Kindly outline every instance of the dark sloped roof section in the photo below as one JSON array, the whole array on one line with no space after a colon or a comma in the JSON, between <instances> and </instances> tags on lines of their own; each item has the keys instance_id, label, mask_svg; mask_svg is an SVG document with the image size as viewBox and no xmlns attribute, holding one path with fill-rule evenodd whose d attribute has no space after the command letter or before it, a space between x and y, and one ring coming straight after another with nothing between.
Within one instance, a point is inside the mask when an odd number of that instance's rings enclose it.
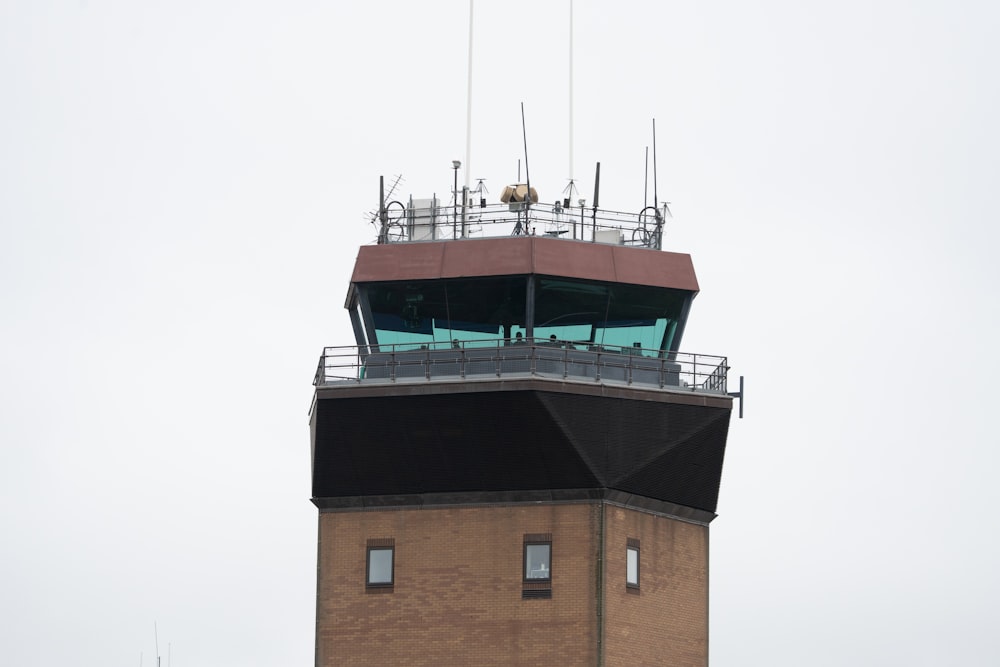
<instances>
[{"instance_id":1,"label":"dark sloped roof section","mask_svg":"<svg viewBox=\"0 0 1000 667\"><path fill-rule=\"evenodd\" d=\"M603 397L586 397L552 393L542 395L542 400L549 406L554 418L595 471L603 486L713 512L716 510L721 472L731 410L704 406L671 404Z\"/></svg>"}]
</instances>

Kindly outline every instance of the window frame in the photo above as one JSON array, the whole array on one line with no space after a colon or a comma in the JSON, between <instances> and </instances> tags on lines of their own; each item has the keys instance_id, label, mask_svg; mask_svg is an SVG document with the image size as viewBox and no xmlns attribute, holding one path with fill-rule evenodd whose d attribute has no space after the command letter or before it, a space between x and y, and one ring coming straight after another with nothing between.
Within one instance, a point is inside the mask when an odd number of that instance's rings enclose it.
<instances>
[{"instance_id":1,"label":"window frame","mask_svg":"<svg viewBox=\"0 0 1000 667\"><path fill-rule=\"evenodd\" d=\"M523 546L523 582L529 583L552 582L552 543L551 539L545 540L530 540L525 539ZM528 554L529 547L536 547L543 546L547 548L547 576L541 577L530 577Z\"/></svg>"},{"instance_id":2,"label":"window frame","mask_svg":"<svg viewBox=\"0 0 1000 667\"><path fill-rule=\"evenodd\" d=\"M529 533L523 535L522 560L522 599L552 599L552 591L553 541L551 533ZM530 573L528 555L531 546L544 546L548 549L547 570L547 578L536 577L529 578Z\"/></svg>"},{"instance_id":3,"label":"window frame","mask_svg":"<svg viewBox=\"0 0 1000 667\"><path fill-rule=\"evenodd\" d=\"M625 580L627 589L631 589L636 591L640 588L641 576L641 555L640 540L633 538L628 538L626 544L626 573ZM631 580L630 573L631 566L630 561L630 554L634 552L635 556L635 564L634 581Z\"/></svg>"},{"instance_id":4,"label":"window frame","mask_svg":"<svg viewBox=\"0 0 1000 667\"><path fill-rule=\"evenodd\" d=\"M365 585L367 589L393 589L395 581L395 546L393 538L380 538L376 539L369 539L366 546L365 567ZM373 552L383 552L388 551L390 555L389 581L372 582L372 556Z\"/></svg>"}]
</instances>

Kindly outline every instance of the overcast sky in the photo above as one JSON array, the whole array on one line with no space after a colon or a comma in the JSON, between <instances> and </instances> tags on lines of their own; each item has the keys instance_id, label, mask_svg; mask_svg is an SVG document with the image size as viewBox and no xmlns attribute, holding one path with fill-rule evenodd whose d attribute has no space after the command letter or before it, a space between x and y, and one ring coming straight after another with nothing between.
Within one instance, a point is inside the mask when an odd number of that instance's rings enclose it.
<instances>
[{"instance_id":1,"label":"overcast sky","mask_svg":"<svg viewBox=\"0 0 1000 667\"><path fill-rule=\"evenodd\" d=\"M311 665L313 661L317 511L310 502L308 416L314 366L323 346L354 343L343 300L357 248L376 237L364 214L378 204L378 176L403 175L399 197L449 196L452 159L465 161L469 2L167 2L0 0L0 655L8 665L155 665L155 622L164 665L187 666ZM471 169L496 197L517 175L524 101L532 181L546 202L560 197L570 175L590 200L595 162L601 161L601 205L618 211L642 208L645 149L656 117L660 198L673 202L666 249L692 253L701 286L685 336L685 351L728 355L734 374L747 376L746 420L733 422L711 554L711 653L713 666L1000 665L998 437L995 430L1000 316L996 190L1000 175L1000 6L990 2L575 2L574 146L569 160L568 3L476 2Z\"/></svg>"}]
</instances>

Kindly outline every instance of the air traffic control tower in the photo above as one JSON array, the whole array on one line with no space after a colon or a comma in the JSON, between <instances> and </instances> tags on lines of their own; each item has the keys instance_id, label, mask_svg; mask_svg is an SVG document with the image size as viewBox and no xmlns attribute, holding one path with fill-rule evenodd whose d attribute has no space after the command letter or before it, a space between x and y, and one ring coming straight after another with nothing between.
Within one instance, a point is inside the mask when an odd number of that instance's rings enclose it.
<instances>
[{"instance_id":1,"label":"air traffic control tower","mask_svg":"<svg viewBox=\"0 0 1000 667\"><path fill-rule=\"evenodd\" d=\"M715 513L733 399L727 392L727 359L680 352L684 329L698 286L690 255L662 251L662 215L657 209L634 215L564 206L540 206L518 189L499 206L441 207L435 199L381 206L379 244L360 248L345 304L356 336L356 347L325 348L318 367L311 416L312 500L319 510L316 666L708 665L709 525Z\"/></svg>"}]
</instances>

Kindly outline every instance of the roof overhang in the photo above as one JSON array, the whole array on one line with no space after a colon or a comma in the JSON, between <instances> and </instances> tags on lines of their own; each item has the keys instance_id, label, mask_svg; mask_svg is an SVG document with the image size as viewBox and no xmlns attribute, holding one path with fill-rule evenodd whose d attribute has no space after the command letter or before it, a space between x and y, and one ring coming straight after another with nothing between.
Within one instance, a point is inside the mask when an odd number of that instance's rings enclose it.
<instances>
[{"instance_id":1,"label":"roof overhang","mask_svg":"<svg viewBox=\"0 0 1000 667\"><path fill-rule=\"evenodd\" d=\"M361 246L352 277L352 284L362 283L529 274L554 276L601 282L641 285L677 289L698 293L699 287L690 255L624 246L542 237L521 237L451 240L447 241L388 244Z\"/></svg>"}]
</instances>

